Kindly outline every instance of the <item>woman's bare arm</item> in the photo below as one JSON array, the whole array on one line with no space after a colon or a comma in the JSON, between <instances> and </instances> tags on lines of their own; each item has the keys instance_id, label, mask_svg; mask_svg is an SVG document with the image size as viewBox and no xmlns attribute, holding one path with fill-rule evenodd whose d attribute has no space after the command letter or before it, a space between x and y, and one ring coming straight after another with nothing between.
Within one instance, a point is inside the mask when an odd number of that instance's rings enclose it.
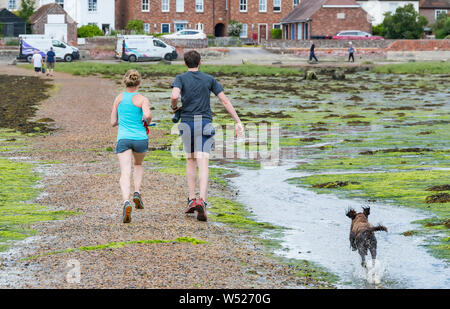
<instances>
[{"instance_id":1,"label":"woman's bare arm","mask_svg":"<svg viewBox=\"0 0 450 309\"><path fill-rule=\"evenodd\" d=\"M113 104L113 106L111 114L110 123L112 127L114 127L118 125L118 115L117 110L118 106L120 103L122 99L122 94L117 97L116 98Z\"/></svg>"},{"instance_id":2,"label":"woman's bare arm","mask_svg":"<svg viewBox=\"0 0 450 309\"><path fill-rule=\"evenodd\" d=\"M143 115L144 119L147 123L147 124L151 122L152 118L152 116L150 108L150 104L149 100L145 97L143 98L142 107Z\"/></svg>"}]
</instances>

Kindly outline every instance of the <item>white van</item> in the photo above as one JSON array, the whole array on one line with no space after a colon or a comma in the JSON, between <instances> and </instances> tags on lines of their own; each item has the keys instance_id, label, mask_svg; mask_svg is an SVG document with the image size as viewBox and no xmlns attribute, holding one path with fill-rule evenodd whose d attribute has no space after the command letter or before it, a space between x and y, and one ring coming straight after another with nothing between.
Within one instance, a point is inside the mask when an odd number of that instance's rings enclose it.
<instances>
[{"instance_id":1,"label":"white van","mask_svg":"<svg viewBox=\"0 0 450 309\"><path fill-rule=\"evenodd\" d=\"M48 36L42 35L19 35L20 41L20 50L19 54L18 59L25 59L29 62L31 62L32 57L35 50L36 50L45 58L46 54L50 49L51 46L56 55L56 60L63 60L67 62L71 62L72 60L81 58L78 49L58 40L52 38Z\"/></svg>"},{"instance_id":2,"label":"white van","mask_svg":"<svg viewBox=\"0 0 450 309\"><path fill-rule=\"evenodd\" d=\"M116 57L125 61L134 62L141 60L141 61L150 60L157 60L164 59L169 61L177 59L178 56L175 48L152 36L140 35L119 35L117 38Z\"/></svg>"}]
</instances>

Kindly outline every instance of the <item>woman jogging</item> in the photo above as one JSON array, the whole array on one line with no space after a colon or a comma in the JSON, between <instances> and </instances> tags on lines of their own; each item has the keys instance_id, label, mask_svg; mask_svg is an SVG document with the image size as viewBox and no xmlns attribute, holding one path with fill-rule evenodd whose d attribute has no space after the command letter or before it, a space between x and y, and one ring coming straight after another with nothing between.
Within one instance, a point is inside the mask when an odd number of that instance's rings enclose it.
<instances>
[{"instance_id":1,"label":"woman jogging","mask_svg":"<svg viewBox=\"0 0 450 309\"><path fill-rule=\"evenodd\" d=\"M127 89L114 100L111 116L111 125L114 127L118 125L118 131L116 153L119 159L121 171L120 184L123 200L123 223L130 223L132 207L129 200L130 196L131 173L132 161L134 158L134 185L135 191L133 197L136 209L143 209L144 207L140 193L140 189L144 174L142 163L148 150L148 138L144 122L149 123L152 117L150 109L150 104L149 100L137 92L141 82L141 77L138 71L134 70L129 70L122 80Z\"/></svg>"}]
</instances>

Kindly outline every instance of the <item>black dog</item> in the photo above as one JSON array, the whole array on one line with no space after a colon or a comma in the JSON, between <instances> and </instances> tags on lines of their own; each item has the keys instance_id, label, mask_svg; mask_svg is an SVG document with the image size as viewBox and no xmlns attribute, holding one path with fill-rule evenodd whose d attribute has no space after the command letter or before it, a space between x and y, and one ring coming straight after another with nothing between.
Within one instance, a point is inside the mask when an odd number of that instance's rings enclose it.
<instances>
[{"instance_id":1,"label":"black dog","mask_svg":"<svg viewBox=\"0 0 450 309\"><path fill-rule=\"evenodd\" d=\"M353 251L357 250L363 260L361 264L363 267L367 267L365 259L369 249L374 263L376 258L377 252L377 241L374 232L377 231L387 231L386 227L382 225L375 226L371 226L368 221L368 217L370 213L370 207L364 208L362 213L358 213L353 209L348 209L345 215L352 219L351 227L350 232L350 244Z\"/></svg>"}]
</instances>

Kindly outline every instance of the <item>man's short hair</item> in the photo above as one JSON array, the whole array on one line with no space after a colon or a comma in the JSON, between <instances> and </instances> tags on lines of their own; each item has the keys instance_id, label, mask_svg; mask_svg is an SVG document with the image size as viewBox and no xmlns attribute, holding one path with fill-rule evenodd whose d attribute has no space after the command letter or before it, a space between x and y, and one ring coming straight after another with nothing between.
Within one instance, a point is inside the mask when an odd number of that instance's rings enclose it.
<instances>
[{"instance_id":1,"label":"man's short hair","mask_svg":"<svg viewBox=\"0 0 450 309\"><path fill-rule=\"evenodd\" d=\"M193 50L192 51L188 51L188 52L184 54L184 59L185 63L188 67L189 68L195 68L199 66L201 58L200 54L197 51Z\"/></svg>"}]
</instances>

